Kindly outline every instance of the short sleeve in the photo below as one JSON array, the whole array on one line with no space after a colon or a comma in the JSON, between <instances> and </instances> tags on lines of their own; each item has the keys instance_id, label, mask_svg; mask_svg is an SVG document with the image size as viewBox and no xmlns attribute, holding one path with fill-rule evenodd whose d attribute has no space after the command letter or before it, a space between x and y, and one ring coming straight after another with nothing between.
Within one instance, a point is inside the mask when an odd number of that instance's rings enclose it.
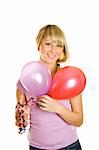
<instances>
[{"instance_id":1,"label":"short sleeve","mask_svg":"<svg viewBox=\"0 0 99 150\"><path fill-rule=\"evenodd\" d=\"M16 85L17 89L23 94L25 93L25 90L20 81L19 79Z\"/></svg>"}]
</instances>

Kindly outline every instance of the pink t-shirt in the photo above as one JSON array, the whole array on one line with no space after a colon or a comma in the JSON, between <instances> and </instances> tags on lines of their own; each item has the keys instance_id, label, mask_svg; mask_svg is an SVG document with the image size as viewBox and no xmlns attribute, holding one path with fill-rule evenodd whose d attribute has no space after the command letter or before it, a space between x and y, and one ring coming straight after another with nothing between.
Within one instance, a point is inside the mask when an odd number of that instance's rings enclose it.
<instances>
[{"instance_id":1,"label":"pink t-shirt","mask_svg":"<svg viewBox=\"0 0 99 150\"><path fill-rule=\"evenodd\" d=\"M58 115L56 113L46 112L40 109L36 102L34 104L30 106L31 111L30 112L30 126L28 138L29 142L30 145L34 147L41 148L39 149L54 150L59 149L67 146L75 142L78 138L76 130L76 127L71 125L66 122ZM58 100L59 103L66 107L66 109L71 110L71 109L70 105L69 100ZM17 85L18 89L23 91L24 89L21 87L20 86L19 82ZM27 95L28 99L31 98L31 94L30 96L28 93L24 93Z\"/></svg>"}]
</instances>

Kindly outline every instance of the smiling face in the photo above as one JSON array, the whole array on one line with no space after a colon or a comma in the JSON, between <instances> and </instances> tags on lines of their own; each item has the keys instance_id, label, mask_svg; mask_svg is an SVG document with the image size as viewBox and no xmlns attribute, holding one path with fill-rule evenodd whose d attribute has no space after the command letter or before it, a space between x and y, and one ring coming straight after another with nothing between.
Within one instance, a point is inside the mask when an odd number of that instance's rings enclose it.
<instances>
[{"instance_id":1,"label":"smiling face","mask_svg":"<svg viewBox=\"0 0 99 150\"><path fill-rule=\"evenodd\" d=\"M56 64L63 62L65 62L67 60L68 56L68 50L66 41L65 36L63 32L58 26L54 25L46 25L45 27L41 28L41 29L38 34L36 38L37 47L40 53L40 59L45 62L48 63L58 63Z\"/></svg>"},{"instance_id":2,"label":"smiling face","mask_svg":"<svg viewBox=\"0 0 99 150\"><path fill-rule=\"evenodd\" d=\"M60 42L51 40L51 38L49 37L45 37L47 38L43 38L39 47L40 56L41 60L42 60L47 63L56 63L57 61L63 53L64 47L64 45Z\"/></svg>"}]
</instances>

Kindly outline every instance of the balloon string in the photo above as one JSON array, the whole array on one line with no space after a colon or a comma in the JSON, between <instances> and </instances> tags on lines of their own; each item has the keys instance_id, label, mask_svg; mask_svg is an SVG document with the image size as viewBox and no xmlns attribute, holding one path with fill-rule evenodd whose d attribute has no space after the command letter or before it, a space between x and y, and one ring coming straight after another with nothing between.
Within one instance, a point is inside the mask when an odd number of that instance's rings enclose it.
<instances>
[{"instance_id":1,"label":"balloon string","mask_svg":"<svg viewBox=\"0 0 99 150\"><path fill-rule=\"evenodd\" d=\"M26 96L25 99L27 102L23 105L22 103L21 105L19 101L17 105L20 104L18 105L23 107L22 108L26 105L32 100L34 103L33 99L35 98L31 98L27 101L26 99Z\"/></svg>"},{"instance_id":2,"label":"balloon string","mask_svg":"<svg viewBox=\"0 0 99 150\"><path fill-rule=\"evenodd\" d=\"M28 104L32 99L32 102L34 98L31 98L26 102L27 103L22 106L23 107ZM26 100L26 97L25 98Z\"/></svg>"}]
</instances>

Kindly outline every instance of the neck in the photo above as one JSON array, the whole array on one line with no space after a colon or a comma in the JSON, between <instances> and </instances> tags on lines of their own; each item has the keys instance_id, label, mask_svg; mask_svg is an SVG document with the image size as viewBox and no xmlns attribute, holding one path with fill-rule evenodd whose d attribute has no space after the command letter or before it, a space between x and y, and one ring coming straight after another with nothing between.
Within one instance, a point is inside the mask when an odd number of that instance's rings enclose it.
<instances>
[{"instance_id":1,"label":"neck","mask_svg":"<svg viewBox=\"0 0 99 150\"><path fill-rule=\"evenodd\" d=\"M53 78L54 74L57 72L57 66L56 62L54 63L47 63L41 60L40 61L46 64L50 70L50 71L52 75Z\"/></svg>"},{"instance_id":2,"label":"neck","mask_svg":"<svg viewBox=\"0 0 99 150\"><path fill-rule=\"evenodd\" d=\"M49 68L51 72L52 76L54 76L55 72L56 74L57 68L57 64L56 63L54 64L47 64L47 65Z\"/></svg>"}]
</instances>

